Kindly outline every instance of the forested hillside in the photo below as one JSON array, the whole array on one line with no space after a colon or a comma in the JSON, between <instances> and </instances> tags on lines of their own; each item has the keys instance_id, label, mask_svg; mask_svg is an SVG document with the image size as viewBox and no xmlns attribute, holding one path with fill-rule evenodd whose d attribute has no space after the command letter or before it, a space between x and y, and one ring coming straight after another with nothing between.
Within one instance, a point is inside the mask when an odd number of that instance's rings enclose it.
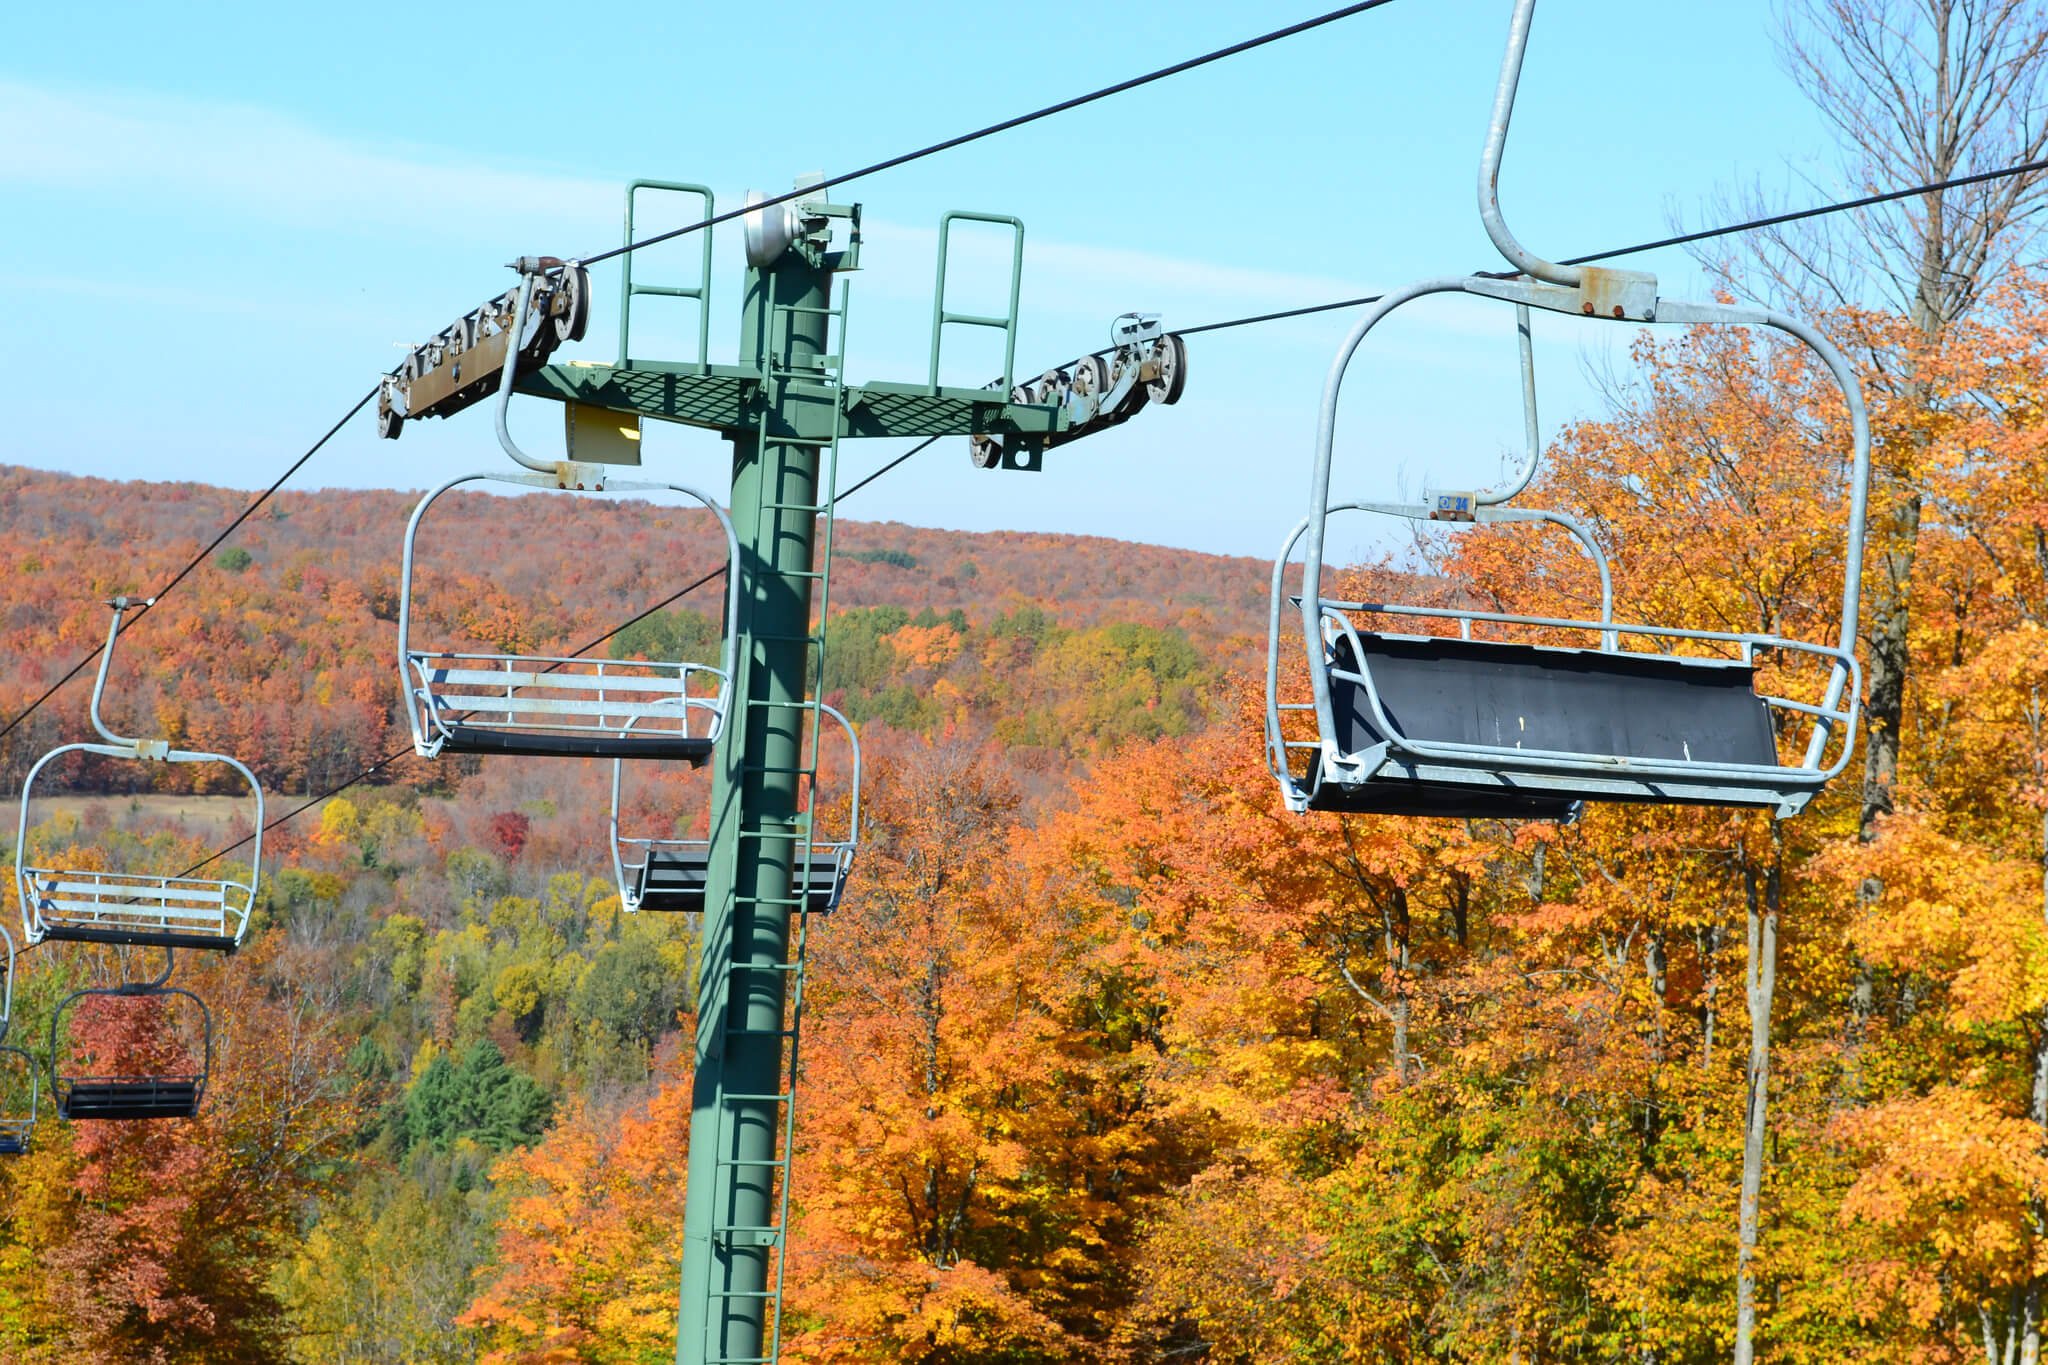
<instances>
[{"instance_id":1,"label":"forested hillside","mask_svg":"<svg viewBox=\"0 0 2048 1365\"><path fill-rule=\"evenodd\" d=\"M1873 493L1882 519L1912 490L1925 514L1912 572L1873 554L1864 579L1911 597L1895 770L1869 826L1853 771L1796 820L1706 808L1594 807L1572 825L1286 814L1263 766L1258 698L1264 566L1109 543L849 527L825 686L864 727L867 837L844 904L812 930L784 1358L834 1363L1418 1361L1701 1363L1726 1359L1746 1300L1760 1358L1786 1362L1990 1360L2036 1333L2048 1274L2048 440L2048 291L2022 276L1933 348L1902 344L1894 318L1844 314L1832 323L1913 378L1867 372L1878 444L1896 464ZM621 913L605 844L609 774L578 762L404 760L277 831L249 948L181 975L215 1005L216 1082L197 1121L43 1126L31 1154L0 1168L0 1336L12 1361L656 1362L673 1352L695 943L682 918ZM1617 617L1828 640L1839 621L1848 417L1833 384L1804 353L1703 330L1644 351L1648 380L1554 442L1531 500L1578 514L1614 557ZM402 496L316 493L281 503L138 627L119 668L114 717L246 753L281 792L319 791L395 745L392 571ZM496 505L430 574L429 626L454 638L551 648L591 640L711 567L702 539L678 555L651 513L534 497ZM4 497L10 708L95 644L104 618L85 598L156 583L241 496L13 473ZM32 852L175 872L225 840L103 765L69 774L90 795L32 822ZM1504 525L1436 541L1431 592L1544 616L1587 612L1597 586L1564 538ZM87 1005L66 1046L93 1065L142 1067L193 1045L170 1020ZM118 979L112 956L59 945L26 956L16 1005L29 1046L71 985ZM621 657L707 646L711 605L685 603L603 644ZM702 814L694 778L659 771L628 790L630 821L687 828ZM9 769L81 725L82 681L8 740ZM1774 658L1762 677L1798 697L1814 675Z\"/></svg>"},{"instance_id":2,"label":"forested hillside","mask_svg":"<svg viewBox=\"0 0 2048 1365\"><path fill-rule=\"evenodd\" d=\"M1264 637L1265 564L1073 536L956 533L843 521L834 561L835 644L826 684L855 714L917 729L971 720L1013 745L1051 751L1057 762L1133 735L1183 732L1204 712L1200 693L1229 669L1247 666ZM394 647L401 534L416 496L382 492L281 493L156 613L142 615L125 635L110 712L197 746L244 754L270 789L320 793L393 749L403 734ZM455 493L440 499L420 535L413 608L418 643L564 654L588 647L616 658L716 638L722 578L621 632L618 628L723 565L725 544L709 514L637 501ZM249 500L244 493L179 484L121 484L11 468L0 474L0 561L10 566L0 704L12 716L105 637L105 599L161 585ZM83 728L87 687L69 689L0 742L0 775L16 785L36 755Z\"/></svg>"}]
</instances>

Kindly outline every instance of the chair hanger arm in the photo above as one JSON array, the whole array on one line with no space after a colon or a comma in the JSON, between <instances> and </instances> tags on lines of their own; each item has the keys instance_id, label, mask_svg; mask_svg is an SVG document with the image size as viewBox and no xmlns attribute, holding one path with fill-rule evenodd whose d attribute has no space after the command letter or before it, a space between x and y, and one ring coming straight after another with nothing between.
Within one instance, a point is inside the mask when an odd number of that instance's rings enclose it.
<instances>
[{"instance_id":1,"label":"chair hanger arm","mask_svg":"<svg viewBox=\"0 0 2048 1365\"><path fill-rule=\"evenodd\" d=\"M525 468L544 473L553 473L557 465L530 456L520 449L510 433L508 421L509 402L514 386L519 347L533 290L535 274L522 270L520 286L507 339L505 356L502 368L498 403L495 408L495 423L498 439L508 455Z\"/></svg>"},{"instance_id":2,"label":"chair hanger arm","mask_svg":"<svg viewBox=\"0 0 2048 1365\"><path fill-rule=\"evenodd\" d=\"M1523 247L1506 224L1499 205L1499 176L1536 0L1517 0L1480 166L1478 188L1480 215L1489 236L1504 257L1522 273L1552 284L1575 288L1583 283L1583 270L1549 261Z\"/></svg>"},{"instance_id":3,"label":"chair hanger arm","mask_svg":"<svg viewBox=\"0 0 2048 1365\"><path fill-rule=\"evenodd\" d=\"M863 781L863 761L861 748L856 730L846 716L837 709L820 701L819 708L838 722L846 734L851 746L853 759L852 788L849 816L849 844L857 847L860 840L861 818L861 792Z\"/></svg>"},{"instance_id":4,"label":"chair hanger arm","mask_svg":"<svg viewBox=\"0 0 2048 1365\"><path fill-rule=\"evenodd\" d=\"M101 704L110 669L111 659L125 613L135 602L122 594L106 604L112 608L113 613L90 700L89 715L94 727L109 743L130 748L137 747L142 741L116 734L108 728L101 715ZM154 606L154 599L142 599L141 606Z\"/></svg>"}]
</instances>

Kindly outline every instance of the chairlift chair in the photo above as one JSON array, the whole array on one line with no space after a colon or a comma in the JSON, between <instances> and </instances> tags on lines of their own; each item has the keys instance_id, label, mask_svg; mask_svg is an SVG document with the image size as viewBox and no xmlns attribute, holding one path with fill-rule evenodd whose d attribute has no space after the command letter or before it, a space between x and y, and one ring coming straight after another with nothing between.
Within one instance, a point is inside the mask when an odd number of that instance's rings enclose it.
<instances>
[{"instance_id":1,"label":"chairlift chair","mask_svg":"<svg viewBox=\"0 0 2048 1365\"><path fill-rule=\"evenodd\" d=\"M1428 279L1385 295L1340 345L1323 394L1308 515L1287 539L1275 568L1269 632L1267 738L1269 763L1289 808L1488 818L1565 818L1586 801L1755 807L1795 815L1844 768L1853 748L1861 684L1855 645L1869 470L1869 427L1857 378L1842 352L1805 322L1766 309L1663 299L1651 274L1548 262L1520 246L1501 217L1496 184L1535 0L1518 0L1480 172L1479 205L1490 236L1519 275ZM1615 622L1605 560L1591 536L1564 513L1502 506L1529 485L1539 453L1528 326L1530 308L1618 322L1762 326L1783 332L1815 351L1843 389L1852 430L1853 454L1839 638L1833 646L1763 634ZM1521 319L1528 457L1516 480L1499 491L1427 493L1421 503L1332 502L1330 480L1338 400L1349 363L1365 338L1389 314L1415 300L1439 294L1463 294L1515 304ZM1413 603L1343 601L1323 595L1329 517L1356 510L1425 522L1552 522L1572 531L1601 564L1603 611L1599 621L1519 615ZM1758 656L1773 651L1823 661L1828 679L1818 705L1755 690ZM1283 697L1280 620L1289 604L1299 607L1310 683L1307 699ZM1457 626L1457 636L1364 630L1353 618L1378 616ZM1475 637L1475 627L1532 629L1575 641L1567 646ZM1286 561L1306 538L1299 597L1284 592ZM1287 719L1313 715L1316 739L1293 738ZM1799 756L1781 759L1781 737Z\"/></svg>"},{"instance_id":2,"label":"chairlift chair","mask_svg":"<svg viewBox=\"0 0 2048 1365\"><path fill-rule=\"evenodd\" d=\"M623 908L629 913L640 911L697 913L705 910L712 853L710 840L627 836L620 833L622 764L614 762L610 830L615 875ZM846 838L839 840L812 840L805 855L796 858L792 871L792 897L803 899L806 913L827 913L838 906L857 851L860 833L861 752L857 734L844 714L821 702L818 709L838 722L848 738L853 758L852 789ZM809 819L815 817L817 802L813 791Z\"/></svg>"},{"instance_id":3,"label":"chairlift chair","mask_svg":"<svg viewBox=\"0 0 2048 1365\"><path fill-rule=\"evenodd\" d=\"M683 760L699 766L708 759L727 714L736 662L739 581L737 533L728 515L711 497L681 484L609 480L603 465L536 459L518 448L509 431L507 409L515 384L516 354L508 355L495 413L500 444L528 473L479 472L450 479L424 496L411 514L404 538L398 623L400 687L417 754L430 758L446 753ZM723 529L727 548L726 640L720 665L467 652L418 647L413 638L413 585L417 533L428 508L453 487L480 481L575 493L676 491L709 507ZM524 276L515 314L526 316L526 298L538 277L530 272Z\"/></svg>"},{"instance_id":4,"label":"chairlift chair","mask_svg":"<svg viewBox=\"0 0 2048 1365\"><path fill-rule=\"evenodd\" d=\"M19 1048L3 1045L13 1023L11 1015L16 953L13 937L0 924L0 941L4 941L6 953L4 985L0 985L0 1077L5 1077L18 1067L29 1081L28 1110L23 1115L12 1102L0 1107L0 1156L19 1156L27 1153L38 1115L40 1067L29 1053Z\"/></svg>"},{"instance_id":5,"label":"chairlift chair","mask_svg":"<svg viewBox=\"0 0 2048 1365\"><path fill-rule=\"evenodd\" d=\"M243 940L260 879L264 808L261 786L250 768L229 755L172 748L166 739L129 739L113 733L102 719L101 706L113 652L125 612L139 603L124 596L109 602L113 615L91 698L90 719L104 741L62 745L39 758L24 781L17 839L17 884L28 943L50 940L233 952ZM28 840L38 775L52 762L72 753L88 753L122 761L149 764L215 764L232 768L247 784L255 805L253 845L248 881L36 866L30 861Z\"/></svg>"},{"instance_id":6,"label":"chairlift chair","mask_svg":"<svg viewBox=\"0 0 2048 1365\"><path fill-rule=\"evenodd\" d=\"M168 951L164 974L150 982L77 990L60 1002L51 1017L50 1050L54 1096L59 1116L66 1120L135 1120L194 1117L203 1101L212 1065L212 1028L210 1011L195 993L167 985L174 966ZM174 996L183 997L198 1009L202 1032L201 1068L195 1072L170 1072L153 1075L79 1073L59 1066L58 1034L65 1011L85 996L126 1000L163 999Z\"/></svg>"}]
</instances>

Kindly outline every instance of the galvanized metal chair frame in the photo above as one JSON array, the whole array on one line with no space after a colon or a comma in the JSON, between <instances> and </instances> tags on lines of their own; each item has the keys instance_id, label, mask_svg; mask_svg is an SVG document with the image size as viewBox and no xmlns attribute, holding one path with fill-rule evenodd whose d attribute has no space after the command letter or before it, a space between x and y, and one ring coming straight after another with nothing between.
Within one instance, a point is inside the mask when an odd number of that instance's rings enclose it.
<instances>
[{"instance_id":1,"label":"galvanized metal chair frame","mask_svg":"<svg viewBox=\"0 0 2048 1365\"><path fill-rule=\"evenodd\" d=\"M1663 299L1651 274L1550 263L1520 246L1501 217L1496 185L1535 0L1518 0L1480 171L1479 201L1490 238L1522 275L1516 278L1446 277L1422 281L1387 294L1358 322L1337 351L1323 394L1307 518L1286 541L1275 569L1269 637L1267 731L1269 764L1291 810L1342 804L1333 794L1360 791L1374 781L1416 784L1414 789L1500 795L1510 811L1518 801L1567 805L1584 800L1762 806L1783 817L1796 813L1845 768L1853 748L1861 684L1855 649L1870 462L1869 423L1854 370L1836 346L1806 323L1768 309ZM1833 647L1761 633L1711 631L1614 622L1603 563L1603 619L1591 621L1396 603L1334 600L1323 595L1327 522L1336 511L1361 510L1417 520L1550 521L1564 526L1599 553L1590 536L1563 514L1496 507L1528 485L1540 445L1528 389L1529 460L1515 485L1497 493L1449 494L1417 504L1332 501L1330 491L1338 399L1351 358L1376 325L1405 304L1438 294L1462 294L1514 303L1523 317L1524 385L1532 385L1526 325L1529 308L1622 322L1759 326L1785 333L1816 353L1844 391L1854 441L1839 640ZM1653 641L1671 664L1699 668L1751 667L1761 651L1799 652L1827 662L1828 680L1820 704L1763 695L1775 735L1797 724L1809 727L1798 761L1771 765L1431 740L1409 736L1388 710L1367 658L1367 641L1405 638L1358 631L1353 613L1457 622L1466 641L1475 623L1577 633L1590 647L1571 650L1573 668L1599 668L1603 660L1640 659L1645 651L1622 651L1622 639ZM1312 695L1308 702L1283 700L1278 670L1286 559L1304 535L1307 542L1299 606ZM1357 687L1381 742L1353 751L1339 737L1332 681ZM1282 722L1288 712L1313 712L1318 740L1287 739ZM1735 658L1698 658L1669 653L1682 645L1712 646Z\"/></svg>"},{"instance_id":2,"label":"galvanized metal chair frame","mask_svg":"<svg viewBox=\"0 0 2048 1365\"><path fill-rule=\"evenodd\" d=\"M468 482L489 481L530 488L562 489L555 476L480 472L449 480L426 495L415 508L406 530L401 571L398 656L401 688L417 754L432 758L445 751L577 756L678 758L701 763L724 726L738 641L728 627L721 665L633 661L417 649L412 642L413 588L416 537L425 512L445 492ZM679 483L621 482L587 484L580 491L672 491L694 498L712 510L725 534L728 549L727 622L738 619L737 535L726 511L706 495Z\"/></svg>"},{"instance_id":3,"label":"galvanized metal chair frame","mask_svg":"<svg viewBox=\"0 0 2048 1365\"><path fill-rule=\"evenodd\" d=\"M91 698L90 719L104 741L66 744L43 755L30 770L23 785L16 849L16 878L28 944L49 940L152 946L231 952L241 945L260 883L264 813L263 791L252 770L230 755L172 748L166 739L131 739L113 733L102 719L101 706L115 644L131 599L119 597L109 604L114 610ZM86 753L131 762L226 765L245 780L256 804L249 881L121 872L37 867L27 861L35 781L48 764L71 753Z\"/></svg>"},{"instance_id":4,"label":"galvanized metal chair frame","mask_svg":"<svg viewBox=\"0 0 2048 1365\"><path fill-rule=\"evenodd\" d=\"M213 1034L210 1010L196 993L167 984L174 970L173 950L167 950L164 973L150 982L80 989L63 998L52 1013L49 1038L53 1093L59 1117L70 1122L82 1116L73 1113L81 1097L103 1112L89 1112L81 1117L113 1121L126 1121L162 1117L190 1117L199 1111L212 1073ZM129 1000L177 996L190 1000L199 1011L202 1031L201 1071L154 1075L96 1074L81 1073L66 1075L59 1067L59 1030L65 1012L77 1001L88 996Z\"/></svg>"},{"instance_id":5,"label":"galvanized metal chair frame","mask_svg":"<svg viewBox=\"0 0 2048 1365\"><path fill-rule=\"evenodd\" d=\"M18 1058L31 1083L28 1114L24 1117L0 1110L0 1156L18 1156L26 1153L39 1115L40 1067L31 1054L20 1048L3 1045L13 1025L11 1016L16 956L16 946L11 934L0 924L0 941L4 941L6 960L4 971L4 986L0 986L0 1056Z\"/></svg>"},{"instance_id":6,"label":"galvanized metal chair frame","mask_svg":"<svg viewBox=\"0 0 2048 1365\"><path fill-rule=\"evenodd\" d=\"M0 1112L0 1156L24 1156L30 1149L35 1129L40 1119L40 1088L41 1066L28 1051L9 1045L0 1045L0 1057L15 1058L30 1080L31 1090L27 1116Z\"/></svg>"},{"instance_id":7,"label":"galvanized metal chair frame","mask_svg":"<svg viewBox=\"0 0 2048 1365\"><path fill-rule=\"evenodd\" d=\"M819 702L818 709L838 722L851 746L853 761L852 784L847 836L842 840L812 840L809 863L793 872L792 896L800 898L812 913L828 912L837 906L856 855L860 839L860 806L863 777L862 756L857 733L848 719L835 708ZM710 865L710 840L627 836L620 833L621 796L623 763L614 761L609 829L614 871L623 910L636 914L641 908L641 889L649 862L663 856ZM812 879L822 867L828 870L825 885L813 887ZM816 811L816 793L812 793L811 810Z\"/></svg>"},{"instance_id":8,"label":"galvanized metal chair frame","mask_svg":"<svg viewBox=\"0 0 2048 1365\"><path fill-rule=\"evenodd\" d=\"M735 672L739 594L739 540L728 513L711 497L683 484L610 480L605 466L569 461L547 461L523 452L511 435L507 413L516 378L516 353L508 355L495 409L496 435L507 454L530 473L477 472L450 479L421 498L407 523L401 567L399 629L399 680L416 753L429 759L446 751L551 756L665 758L702 764L725 723ZM448 490L478 480L573 493L676 491L711 509L727 541L726 633L721 665L617 661L570 657L417 650L410 643L416 537L426 510ZM541 272L539 263L522 257L522 281L516 306L520 316ZM689 687L700 676L717 680L714 694L693 696ZM628 733L641 722L670 722L657 733Z\"/></svg>"}]
</instances>

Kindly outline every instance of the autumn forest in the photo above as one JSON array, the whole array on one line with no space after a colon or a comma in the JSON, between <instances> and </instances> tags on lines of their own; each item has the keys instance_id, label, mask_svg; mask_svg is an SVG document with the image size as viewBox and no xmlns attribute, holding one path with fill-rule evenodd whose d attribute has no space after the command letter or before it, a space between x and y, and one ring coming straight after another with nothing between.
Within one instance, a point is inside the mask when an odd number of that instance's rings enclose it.
<instances>
[{"instance_id":1,"label":"autumn forest","mask_svg":"<svg viewBox=\"0 0 2048 1365\"><path fill-rule=\"evenodd\" d=\"M1710 806L1591 804L1569 822L1287 812L1265 763L1267 563L1066 534L956 532L841 518L817 692L860 730L862 843L842 901L810 919L780 1354L792 1365L1594 1365L2039 1364L2048 1305L2048 282L2031 221L2048 192L2040 174L1986 181L1701 247L1709 287L1812 318L1854 361L1874 450L1859 638L1862 727L1848 768L1796 818ZM193 572L124 635L105 694L114 729L242 756L268 797L261 884L240 952L180 955L177 980L207 1003L212 1031L171 997L68 997L156 972L152 949L48 941L20 954L8 1038L40 1067L141 1075L211 1062L195 1118L57 1123L45 1108L26 1155L0 1158L0 1361L10 1365L656 1365L674 1358L699 954L695 916L625 910L611 855L612 769L591 759L414 756L395 668L399 539L414 493L284 490L204 556L250 494L191 483L104 481L0 465L0 737L0 840L9 862L174 874L207 860L246 878L256 810L226 771L76 755L54 767L17 843L15 794L41 754L89 733L90 670L32 704L105 637L105 600ZM1615 619L1830 642L1842 623L1851 417L1813 353L1743 327L1647 329L1595 408L1552 431L1526 502L1578 517L1612 560ZM444 500L415 582L413 629L451 648L634 661L717 658L723 547L710 514L640 501L457 493ZM1845 180L1870 192L2039 159L2048 149L2048 16L2021 0L1792 0L1785 61L1837 131ZM1552 526L1417 530L1323 584L1326 598L1415 599L1552 619L1597 616L1601 590L1579 546ZM619 795L621 824L673 839L706 832L708 778L678 763L635 763ZM828 826L851 817L850 764L827 743L810 810ZM0 1057L0 1112L26 1108L29 1073ZM1762 681L1800 694L1797 663L1765 660ZM1281 678L1307 675L1294 615ZM1347 431L1354 471L1386 455ZM0 923L23 922L11 874Z\"/></svg>"}]
</instances>

